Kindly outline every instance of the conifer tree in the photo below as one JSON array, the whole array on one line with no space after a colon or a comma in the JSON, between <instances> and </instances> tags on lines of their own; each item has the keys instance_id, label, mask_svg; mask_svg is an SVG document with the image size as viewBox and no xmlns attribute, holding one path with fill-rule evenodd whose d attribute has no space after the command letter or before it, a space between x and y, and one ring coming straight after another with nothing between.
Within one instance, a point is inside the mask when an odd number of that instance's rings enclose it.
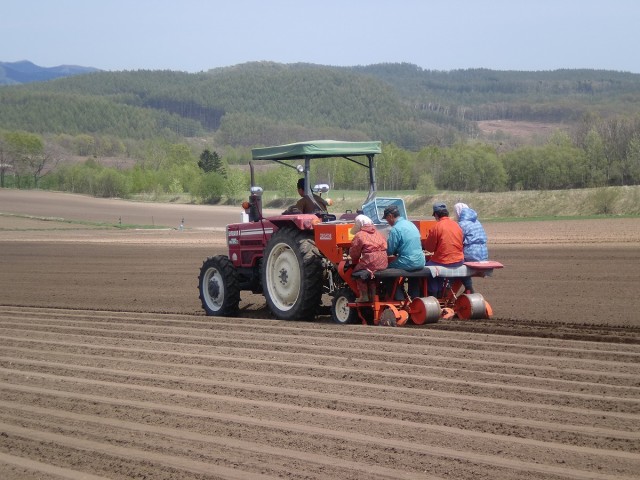
<instances>
[{"instance_id":1,"label":"conifer tree","mask_svg":"<svg viewBox=\"0 0 640 480\"><path fill-rule=\"evenodd\" d=\"M226 171L222 160L219 155L216 151L210 151L209 149L205 149L201 154L198 163L199 168L203 170L206 173L215 172L226 178Z\"/></svg>"}]
</instances>

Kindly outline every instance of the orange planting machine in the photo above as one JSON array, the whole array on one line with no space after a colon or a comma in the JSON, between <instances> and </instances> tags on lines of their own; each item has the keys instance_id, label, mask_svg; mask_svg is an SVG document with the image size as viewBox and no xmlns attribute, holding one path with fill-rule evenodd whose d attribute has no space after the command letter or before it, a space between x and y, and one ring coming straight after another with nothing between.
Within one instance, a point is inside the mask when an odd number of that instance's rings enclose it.
<instances>
[{"instance_id":1,"label":"orange planting machine","mask_svg":"<svg viewBox=\"0 0 640 480\"><path fill-rule=\"evenodd\" d=\"M376 272L361 271L354 273L348 259L348 250L351 244L351 223L321 223L316 225L314 233L316 244L323 255L335 264L340 278L344 284L333 293L332 318L339 323L352 323L358 321L389 326L401 326L409 322L419 325L436 322L441 318L453 318L470 319L491 318L492 308L482 295L477 293L464 293L461 278L467 276L482 277L491 275L494 269L504 267L500 263L492 261L467 263L461 267L453 269L442 267L425 267L421 270L411 272L391 268ZM430 275L443 278L444 289L440 298L432 297L427 288L427 279ZM370 302L354 302L358 292L355 275L367 281ZM432 220L414 220L413 223L418 227L424 244L429 230L436 222ZM407 286L410 279L417 283L420 294L412 298L409 294Z\"/></svg>"}]
</instances>

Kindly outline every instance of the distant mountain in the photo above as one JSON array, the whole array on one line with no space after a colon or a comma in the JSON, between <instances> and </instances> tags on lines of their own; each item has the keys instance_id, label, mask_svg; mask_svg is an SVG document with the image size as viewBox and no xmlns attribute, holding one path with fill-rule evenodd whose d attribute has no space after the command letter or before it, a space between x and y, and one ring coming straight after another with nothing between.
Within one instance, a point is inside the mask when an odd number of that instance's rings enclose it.
<instances>
[{"instance_id":1,"label":"distant mountain","mask_svg":"<svg viewBox=\"0 0 640 480\"><path fill-rule=\"evenodd\" d=\"M59 78L100 71L98 68L69 65L63 65L52 67L40 67L27 60L16 62L0 62L0 85L12 85L46 81Z\"/></svg>"}]
</instances>

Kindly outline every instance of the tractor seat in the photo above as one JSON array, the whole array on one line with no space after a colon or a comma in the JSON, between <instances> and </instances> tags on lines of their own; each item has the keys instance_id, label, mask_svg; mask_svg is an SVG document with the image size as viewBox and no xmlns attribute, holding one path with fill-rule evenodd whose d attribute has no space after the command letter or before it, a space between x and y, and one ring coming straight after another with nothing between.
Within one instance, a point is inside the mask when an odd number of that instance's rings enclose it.
<instances>
[{"instance_id":1,"label":"tractor seat","mask_svg":"<svg viewBox=\"0 0 640 480\"><path fill-rule=\"evenodd\" d=\"M481 268L472 268L466 265L454 268L439 266L426 266L419 270L410 271L394 268L389 268L375 272L375 278L393 278L404 277L408 278L419 277L464 278L462 277L478 276L480 277L491 276L494 268L500 268L503 266L497 262L492 262ZM360 270L352 274L353 277L359 278L366 280L371 278L370 272L366 270Z\"/></svg>"},{"instance_id":2,"label":"tractor seat","mask_svg":"<svg viewBox=\"0 0 640 480\"><path fill-rule=\"evenodd\" d=\"M330 222L335 221L337 217L336 216L335 214L331 214L324 212L320 211L316 211L315 214L320 218L322 223Z\"/></svg>"},{"instance_id":3,"label":"tractor seat","mask_svg":"<svg viewBox=\"0 0 640 480\"><path fill-rule=\"evenodd\" d=\"M375 278L387 278L410 277L425 277L432 276L431 270L426 267L419 270L411 271L395 268L389 268L375 272L374 274ZM371 273L367 270L360 270L353 273L352 276L360 279L367 280L371 278Z\"/></svg>"}]
</instances>

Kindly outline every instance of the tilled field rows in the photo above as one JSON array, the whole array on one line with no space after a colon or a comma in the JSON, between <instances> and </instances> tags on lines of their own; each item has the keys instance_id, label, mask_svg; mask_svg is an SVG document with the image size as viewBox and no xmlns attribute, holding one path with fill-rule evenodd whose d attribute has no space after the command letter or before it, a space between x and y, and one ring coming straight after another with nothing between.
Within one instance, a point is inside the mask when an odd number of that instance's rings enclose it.
<instances>
[{"instance_id":1,"label":"tilled field rows","mask_svg":"<svg viewBox=\"0 0 640 480\"><path fill-rule=\"evenodd\" d=\"M0 307L0 478L317 478L364 479L387 478L571 478L632 479L640 472L640 345L473 334L413 328L401 329L176 315Z\"/></svg>"}]
</instances>

